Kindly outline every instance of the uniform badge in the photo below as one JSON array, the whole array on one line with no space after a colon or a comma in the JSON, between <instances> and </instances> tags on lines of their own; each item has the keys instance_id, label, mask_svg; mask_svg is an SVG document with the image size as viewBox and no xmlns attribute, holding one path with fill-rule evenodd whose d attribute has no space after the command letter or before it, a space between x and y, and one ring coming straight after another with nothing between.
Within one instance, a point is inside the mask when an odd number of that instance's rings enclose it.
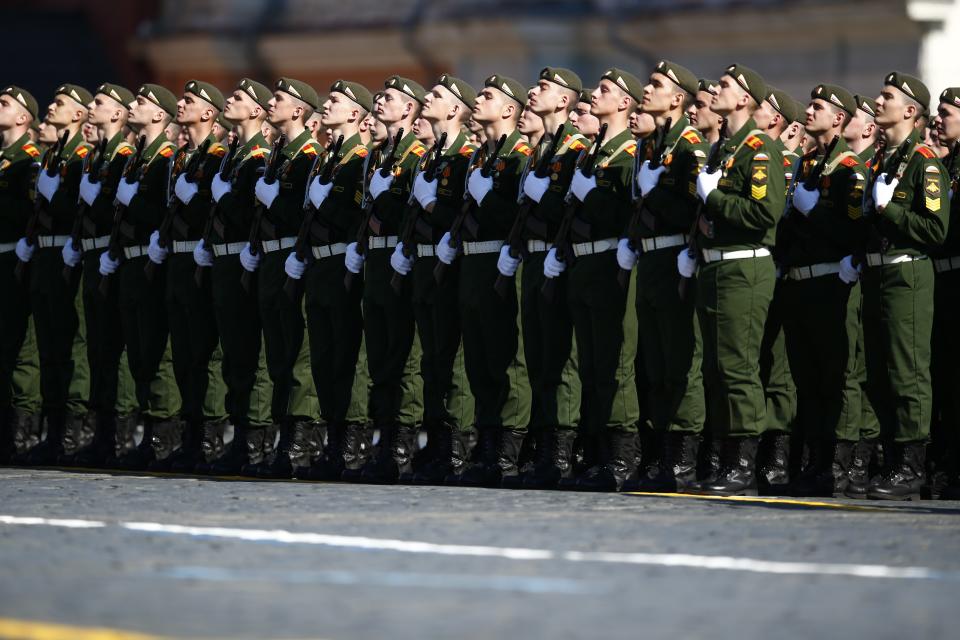
<instances>
[{"instance_id":1,"label":"uniform badge","mask_svg":"<svg viewBox=\"0 0 960 640\"><path fill-rule=\"evenodd\" d=\"M751 197L756 200L761 200L765 198L767 191L768 172L766 166L760 165L753 167L751 174Z\"/></svg>"},{"instance_id":2,"label":"uniform badge","mask_svg":"<svg viewBox=\"0 0 960 640\"><path fill-rule=\"evenodd\" d=\"M0 173L4 172L12 163L9 159L3 159L0 163Z\"/></svg>"},{"instance_id":3,"label":"uniform badge","mask_svg":"<svg viewBox=\"0 0 960 640\"><path fill-rule=\"evenodd\" d=\"M502 158L497 161L496 166L496 171L498 172L502 172L506 167L506 163L505 159Z\"/></svg>"},{"instance_id":4,"label":"uniform badge","mask_svg":"<svg viewBox=\"0 0 960 640\"><path fill-rule=\"evenodd\" d=\"M938 178L934 177L927 177L925 180L924 192L925 190L925 200L926 208L933 213L939 211L941 204L941 190Z\"/></svg>"}]
</instances>

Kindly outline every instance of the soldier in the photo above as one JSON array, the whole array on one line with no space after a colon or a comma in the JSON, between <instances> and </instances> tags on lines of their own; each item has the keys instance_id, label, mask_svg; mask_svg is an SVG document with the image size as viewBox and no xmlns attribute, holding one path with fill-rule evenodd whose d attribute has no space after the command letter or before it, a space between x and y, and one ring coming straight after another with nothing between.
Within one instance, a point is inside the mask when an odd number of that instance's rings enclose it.
<instances>
[{"instance_id":1,"label":"soldier","mask_svg":"<svg viewBox=\"0 0 960 640\"><path fill-rule=\"evenodd\" d=\"M697 92L692 103L688 105L685 113L691 124L699 130L709 144L713 144L718 140L722 117L713 112L710 107L714 96L719 92L719 84L716 80L704 79L699 79Z\"/></svg>"},{"instance_id":2,"label":"soldier","mask_svg":"<svg viewBox=\"0 0 960 640\"><path fill-rule=\"evenodd\" d=\"M420 370L423 381L424 411L423 422L428 434L426 461L411 478L417 484L442 484L447 477L460 475L467 460L467 448L473 426L474 402L467 387L458 308L459 286L456 270L438 283L433 274L437 262L434 246L462 209L468 165L477 147L469 143L464 129L476 101L476 91L462 79L443 74L425 97L420 119L430 125L434 139L446 134L447 142L433 176L419 174L414 184L414 194L423 210L418 219L408 220L407 224L415 224L416 259L404 257L403 241L399 242L390 260L395 271L404 275L413 271L413 306L422 352Z\"/></svg>"},{"instance_id":3,"label":"soldier","mask_svg":"<svg viewBox=\"0 0 960 640\"><path fill-rule=\"evenodd\" d=\"M13 443L26 441L33 421L23 407L14 405L11 395L13 382L19 356L27 335L30 306L27 286L16 279L14 274L17 257L15 249L22 235L32 208L31 195L34 166L39 161L41 153L37 145L30 141L29 130L38 116L38 106L34 97L28 92L16 86L5 86L0 94L0 212L0 294L5 302L0 311L0 413L0 460L8 461L15 452Z\"/></svg>"},{"instance_id":4,"label":"soldier","mask_svg":"<svg viewBox=\"0 0 960 640\"><path fill-rule=\"evenodd\" d=\"M611 67L603 75L592 97L591 112L607 130L607 136L596 151L596 173L575 170L569 191L577 201L570 238L556 237L555 242L571 242L572 265L558 258L556 245L549 250L544 260L543 273L552 280L568 269L567 296L576 339L579 372L583 393L582 427L597 449L595 464L577 480L576 489L592 491L616 491L635 470L636 428L640 416L635 374L637 327L634 285L624 288L618 284L617 239L631 215L631 188L636 144L628 127L630 117L643 97L643 84L633 74Z\"/></svg>"},{"instance_id":5,"label":"soldier","mask_svg":"<svg viewBox=\"0 0 960 640\"><path fill-rule=\"evenodd\" d=\"M697 484L697 491L715 495L753 494L757 487L754 465L758 439L766 423L764 394L759 369L760 342L774 286L775 270L769 247L773 244L775 227L784 207L784 187L782 156L778 145L756 127L752 116L769 94L762 78L755 71L738 64L729 66L719 81L720 90L711 103L711 110L726 119L729 137L722 141L723 168L712 173L700 171L696 189L705 206L695 229L699 257L684 249L678 256L678 269L683 277L693 277L700 259L704 260L697 277L696 303L704 344L703 369L707 402L707 421L722 439L720 468L716 475Z\"/></svg>"},{"instance_id":6,"label":"soldier","mask_svg":"<svg viewBox=\"0 0 960 640\"><path fill-rule=\"evenodd\" d=\"M592 95L594 90L590 88L581 88L578 98L578 101L569 115L571 124L584 136L589 140L593 140L599 132L600 126L598 118L591 113Z\"/></svg>"},{"instance_id":7,"label":"soldier","mask_svg":"<svg viewBox=\"0 0 960 640\"><path fill-rule=\"evenodd\" d=\"M800 431L809 447L810 463L790 484L792 495L830 497L843 490L853 444L859 437L860 410L856 376L856 349L859 338L861 293L858 282L847 283L832 276L840 271L840 260L855 249L862 218L862 199L867 170L843 140L843 130L857 109L853 95L840 86L820 84L812 92L807 112L806 133L817 140L817 155L807 155L800 175L796 179L790 207L781 222L777 245L777 259L787 278L782 282L782 313L791 367L796 379ZM814 165L822 168L821 178L810 189L805 182ZM840 139L827 158L824 153L835 136Z\"/></svg>"},{"instance_id":8,"label":"soldier","mask_svg":"<svg viewBox=\"0 0 960 640\"><path fill-rule=\"evenodd\" d=\"M216 118L211 133L216 141L223 144L225 146L229 146L230 142L230 135L233 130L233 124L224 117L223 113L219 113Z\"/></svg>"},{"instance_id":9,"label":"soldier","mask_svg":"<svg viewBox=\"0 0 960 640\"><path fill-rule=\"evenodd\" d=\"M880 131L875 121L876 115L872 99L855 94L857 110L850 122L844 130L844 139L852 152L857 153L863 163L870 161L873 157Z\"/></svg>"},{"instance_id":10,"label":"soldier","mask_svg":"<svg viewBox=\"0 0 960 640\"><path fill-rule=\"evenodd\" d=\"M701 369L702 345L692 297L680 299L677 294L679 279L675 266L676 247L687 244L687 233L696 213L696 177L705 160L708 145L684 114L699 88L697 77L687 69L671 61L660 61L643 90L642 109L662 128L670 118L671 125L664 138L663 159L670 160L653 168L649 159L644 162L636 178L643 205L636 230L642 239L642 246L632 247L628 237L619 239L617 257L621 269L630 270L637 266L637 311L642 358L647 380L650 411L655 436L653 443L660 464L654 477L641 476L625 488L643 491L682 491L695 480L698 446L705 419L705 410ZM647 146L648 158L657 151Z\"/></svg>"},{"instance_id":11,"label":"soldier","mask_svg":"<svg viewBox=\"0 0 960 640\"><path fill-rule=\"evenodd\" d=\"M526 90L515 79L495 74L486 79L473 107L473 120L483 126L488 153L492 152L502 136L506 138L493 164L493 172L486 176L475 168L469 175L467 187L473 201L461 237L452 239L451 230L444 233L436 247L438 260L450 266L461 252L459 309L462 330L466 373L476 404L476 424L478 432L478 451L459 477L462 485L496 487L518 475L518 456L530 415L530 395L518 324L519 314L516 288L510 286L502 298L494 289L499 254L516 214L520 175L532 151L516 127L526 101Z\"/></svg>"},{"instance_id":12,"label":"soldier","mask_svg":"<svg viewBox=\"0 0 960 640\"><path fill-rule=\"evenodd\" d=\"M929 91L917 78L894 71L886 76L880 96L876 100L876 123L883 132L889 151L883 159L879 158L881 174L872 184L872 206L866 215L869 223L863 279L863 318L868 394L890 448L885 451L885 468L880 476L871 480L867 495L871 499L917 499L925 482L924 447L929 434L931 413L930 355L934 297L934 267L927 254L943 243L947 234L949 210L949 180L943 166L932 150L918 142L921 132L914 126L929 101ZM855 281L860 271L849 255L842 262L840 276L846 281Z\"/></svg>"}]
</instances>

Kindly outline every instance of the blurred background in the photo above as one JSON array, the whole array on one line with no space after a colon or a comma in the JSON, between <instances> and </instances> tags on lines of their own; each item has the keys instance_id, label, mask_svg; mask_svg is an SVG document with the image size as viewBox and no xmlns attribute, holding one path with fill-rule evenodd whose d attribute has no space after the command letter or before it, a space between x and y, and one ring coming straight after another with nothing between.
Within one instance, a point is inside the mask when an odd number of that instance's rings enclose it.
<instances>
[{"instance_id":1,"label":"blurred background","mask_svg":"<svg viewBox=\"0 0 960 640\"><path fill-rule=\"evenodd\" d=\"M643 77L659 58L671 58L704 77L717 78L728 63L736 61L756 68L769 82L804 100L817 82L837 82L858 93L877 95L884 74L895 69L922 76L935 97L944 87L960 85L960 0L189 0L1 0L7 60L0 81L25 86L44 104L58 84L68 81L94 88L107 79L132 88L145 81L159 82L177 92L187 80L199 77L228 90L244 75L269 83L284 74L312 83L322 95L336 78L349 78L377 89L388 75L398 73L429 84L441 72L450 72L478 85L491 72L503 73L532 84L539 70L547 64L574 68L589 85L610 65L620 66Z\"/></svg>"}]
</instances>

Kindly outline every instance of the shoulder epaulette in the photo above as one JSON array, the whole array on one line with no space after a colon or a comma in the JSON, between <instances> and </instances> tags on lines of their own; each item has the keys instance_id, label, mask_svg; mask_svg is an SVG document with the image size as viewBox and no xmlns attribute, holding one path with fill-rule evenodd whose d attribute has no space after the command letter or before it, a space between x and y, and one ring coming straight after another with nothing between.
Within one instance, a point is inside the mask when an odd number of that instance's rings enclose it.
<instances>
[{"instance_id":1,"label":"shoulder epaulette","mask_svg":"<svg viewBox=\"0 0 960 640\"><path fill-rule=\"evenodd\" d=\"M757 136L751 134L745 141L746 145L755 150L759 149L763 144L763 140Z\"/></svg>"},{"instance_id":2,"label":"shoulder epaulette","mask_svg":"<svg viewBox=\"0 0 960 640\"><path fill-rule=\"evenodd\" d=\"M22 150L32 157L35 158L39 157L41 152L32 142L28 142L22 146Z\"/></svg>"},{"instance_id":3,"label":"shoulder epaulette","mask_svg":"<svg viewBox=\"0 0 960 640\"><path fill-rule=\"evenodd\" d=\"M426 149L418 140L411 145L410 149L410 153L412 153L419 157L423 157L426 153Z\"/></svg>"},{"instance_id":4,"label":"shoulder epaulette","mask_svg":"<svg viewBox=\"0 0 960 640\"><path fill-rule=\"evenodd\" d=\"M472 157L472 156L476 149L473 145L466 144L459 150L459 154L463 156L468 158Z\"/></svg>"},{"instance_id":5,"label":"shoulder epaulette","mask_svg":"<svg viewBox=\"0 0 960 640\"><path fill-rule=\"evenodd\" d=\"M223 145L219 143L213 143L208 149L208 155L212 155L218 157L222 157L227 153L227 148Z\"/></svg>"},{"instance_id":6,"label":"shoulder epaulette","mask_svg":"<svg viewBox=\"0 0 960 640\"><path fill-rule=\"evenodd\" d=\"M369 155L369 151L366 146L361 144L362 145L357 145L355 152L354 152L357 157L361 158L365 158Z\"/></svg>"},{"instance_id":7,"label":"shoulder epaulette","mask_svg":"<svg viewBox=\"0 0 960 640\"><path fill-rule=\"evenodd\" d=\"M703 141L699 136L695 130L689 129L680 136L687 141L692 144L699 144Z\"/></svg>"},{"instance_id":8,"label":"shoulder epaulette","mask_svg":"<svg viewBox=\"0 0 960 640\"><path fill-rule=\"evenodd\" d=\"M785 155L783 157L783 166L786 167L790 167L793 165L793 161L791 161L791 159Z\"/></svg>"},{"instance_id":9,"label":"shoulder epaulette","mask_svg":"<svg viewBox=\"0 0 960 640\"><path fill-rule=\"evenodd\" d=\"M173 144L168 144L163 147L158 151L158 155L159 155L165 158L169 158L173 156L174 152Z\"/></svg>"},{"instance_id":10,"label":"shoulder epaulette","mask_svg":"<svg viewBox=\"0 0 960 640\"><path fill-rule=\"evenodd\" d=\"M520 141L515 146L512 151L518 152L523 154L527 156L531 155L533 151L529 145L522 141Z\"/></svg>"},{"instance_id":11,"label":"shoulder epaulette","mask_svg":"<svg viewBox=\"0 0 960 640\"><path fill-rule=\"evenodd\" d=\"M635 156L637 149L637 145L635 141L633 141L624 148L625 152L631 156Z\"/></svg>"},{"instance_id":12,"label":"shoulder epaulette","mask_svg":"<svg viewBox=\"0 0 960 640\"><path fill-rule=\"evenodd\" d=\"M92 146L87 144L88 143L84 143L75 148L74 153L77 157L82 159L92 150Z\"/></svg>"},{"instance_id":13,"label":"shoulder epaulette","mask_svg":"<svg viewBox=\"0 0 960 640\"><path fill-rule=\"evenodd\" d=\"M937 157L933 150L928 147L924 145L916 145L916 152L922 156L927 159L933 159Z\"/></svg>"},{"instance_id":14,"label":"shoulder epaulette","mask_svg":"<svg viewBox=\"0 0 960 640\"><path fill-rule=\"evenodd\" d=\"M127 143L120 143L117 148L115 153L116 155L125 156L123 157L133 154L134 150L133 146Z\"/></svg>"},{"instance_id":15,"label":"shoulder epaulette","mask_svg":"<svg viewBox=\"0 0 960 640\"><path fill-rule=\"evenodd\" d=\"M841 165L847 167L855 167L860 163L855 157L851 156L847 156L841 161Z\"/></svg>"},{"instance_id":16,"label":"shoulder epaulette","mask_svg":"<svg viewBox=\"0 0 960 640\"><path fill-rule=\"evenodd\" d=\"M267 147L262 147L256 144L251 150L249 154L251 157L258 158L268 155L271 151L271 149Z\"/></svg>"},{"instance_id":17,"label":"shoulder epaulette","mask_svg":"<svg viewBox=\"0 0 960 640\"><path fill-rule=\"evenodd\" d=\"M300 151L302 153L310 156L314 156L318 153L315 142L311 141L307 141L303 146Z\"/></svg>"},{"instance_id":18,"label":"shoulder epaulette","mask_svg":"<svg viewBox=\"0 0 960 640\"><path fill-rule=\"evenodd\" d=\"M584 138L578 137L571 141L568 148L572 151L580 151L586 149L587 145ZM571 134L564 139L563 144L566 144L569 139L574 136Z\"/></svg>"}]
</instances>

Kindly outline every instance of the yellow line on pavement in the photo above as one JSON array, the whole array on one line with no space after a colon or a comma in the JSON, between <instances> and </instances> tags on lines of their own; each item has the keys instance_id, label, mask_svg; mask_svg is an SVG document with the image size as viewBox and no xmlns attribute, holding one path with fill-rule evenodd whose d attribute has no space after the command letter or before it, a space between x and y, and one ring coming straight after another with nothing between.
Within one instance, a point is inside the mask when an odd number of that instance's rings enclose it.
<instances>
[{"instance_id":1,"label":"yellow line on pavement","mask_svg":"<svg viewBox=\"0 0 960 640\"><path fill-rule=\"evenodd\" d=\"M844 503L835 503L772 497L740 496L723 496L677 493L625 492L625 495L653 497L680 498L732 502L754 503L815 508L819 508L854 511L877 512L888 512L891 510L878 507L855 505Z\"/></svg>"},{"instance_id":2,"label":"yellow line on pavement","mask_svg":"<svg viewBox=\"0 0 960 640\"><path fill-rule=\"evenodd\" d=\"M0 618L0 638L12 640L167 640L166 637L154 635L108 628L94 627L83 627L5 618Z\"/></svg>"}]
</instances>

